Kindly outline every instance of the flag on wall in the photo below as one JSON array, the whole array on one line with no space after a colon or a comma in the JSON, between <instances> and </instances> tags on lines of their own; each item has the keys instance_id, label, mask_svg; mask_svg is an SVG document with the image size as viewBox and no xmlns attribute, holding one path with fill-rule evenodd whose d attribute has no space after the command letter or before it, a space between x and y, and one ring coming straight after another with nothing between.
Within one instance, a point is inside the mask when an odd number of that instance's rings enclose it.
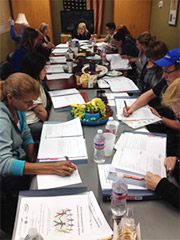
<instances>
[{"instance_id":1,"label":"flag on wall","mask_svg":"<svg viewBox=\"0 0 180 240\"><path fill-rule=\"evenodd\" d=\"M64 10L86 10L84 9L90 10L94 10L94 32L98 34L102 34L104 17L105 1L106 0L63 0L63 4Z\"/></svg>"}]
</instances>

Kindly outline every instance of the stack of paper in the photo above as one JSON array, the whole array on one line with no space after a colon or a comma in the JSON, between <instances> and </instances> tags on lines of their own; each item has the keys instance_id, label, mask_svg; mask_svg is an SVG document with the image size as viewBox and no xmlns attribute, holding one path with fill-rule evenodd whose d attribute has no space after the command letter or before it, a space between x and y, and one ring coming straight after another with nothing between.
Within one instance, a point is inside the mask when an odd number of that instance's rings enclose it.
<instances>
[{"instance_id":1,"label":"stack of paper","mask_svg":"<svg viewBox=\"0 0 180 240\"><path fill-rule=\"evenodd\" d=\"M40 143L38 154L38 158L39 162L56 161L63 161L65 160L65 156L68 156L73 162L78 163L86 163L87 161L87 152L85 139L83 137L82 128L79 117L70 121L62 123L50 122L45 122L43 126Z\"/></svg>"},{"instance_id":2,"label":"stack of paper","mask_svg":"<svg viewBox=\"0 0 180 240\"><path fill-rule=\"evenodd\" d=\"M53 73L51 74L47 74L46 76L48 81L49 80L57 80L66 79L70 78L73 74L65 73L54 73L56 74Z\"/></svg>"},{"instance_id":3,"label":"stack of paper","mask_svg":"<svg viewBox=\"0 0 180 240\"><path fill-rule=\"evenodd\" d=\"M129 60L127 59L120 58L122 57L118 54L107 54L106 58L107 58L108 61L110 61L110 66L111 70L115 69L116 70L130 70L133 68L129 65L128 64Z\"/></svg>"},{"instance_id":4,"label":"stack of paper","mask_svg":"<svg viewBox=\"0 0 180 240\"><path fill-rule=\"evenodd\" d=\"M163 135L155 135L148 133L142 132L144 133L136 132L124 132L120 137L115 146L117 150L113 158L112 163L112 167L119 169L125 173L132 176L143 177L145 176L147 171L149 171L162 177L166 177L166 170L164 166L164 160L166 156L166 137Z\"/></svg>"},{"instance_id":5,"label":"stack of paper","mask_svg":"<svg viewBox=\"0 0 180 240\"><path fill-rule=\"evenodd\" d=\"M56 48L68 48L68 43L62 44L63 43L56 45Z\"/></svg>"},{"instance_id":6,"label":"stack of paper","mask_svg":"<svg viewBox=\"0 0 180 240\"><path fill-rule=\"evenodd\" d=\"M126 102L127 106L131 106L136 100L135 98L130 98L124 97L126 98L120 97L115 97L115 101L117 113L117 118L122 121L129 126L135 129L138 128L145 126L149 124L157 122L161 120L161 119L154 115L151 111L147 105L138 109L132 113L129 117L125 117L123 114L123 108L125 107L125 103L123 102Z\"/></svg>"},{"instance_id":7,"label":"stack of paper","mask_svg":"<svg viewBox=\"0 0 180 240\"><path fill-rule=\"evenodd\" d=\"M67 53L67 49L65 48L56 48L51 52L55 55L65 55Z\"/></svg>"},{"instance_id":8,"label":"stack of paper","mask_svg":"<svg viewBox=\"0 0 180 240\"><path fill-rule=\"evenodd\" d=\"M56 65L47 65L47 69L46 67L47 73L57 73L64 72L63 67L63 66L59 64L54 64Z\"/></svg>"},{"instance_id":9,"label":"stack of paper","mask_svg":"<svg viewBox=\"0 0 180 240\"><path fill-rule=\"evenodd\" d=\"M108 237L112 235L113 233L106 220L98 204L93 192L88 192L80 194L61 196L48 196L48 190L45 196L33 196L32 192L32 196L20 196L18 204L18 209L16 217L16 221L13 234L13 240L25 239L29 239L27 235L30 229L36 231L38 239L51 240L61 239L66 240L81 240L88 239L86 240L98 239ZM59 195L58 190L57 191L57 195Z\"/></svg>"},{"instance_id":10,"label":"stack of paper","mask_svg":"<svg viewBox=\"0 0 180 240\"><path fill-rule=\"evenodd\" d=\"M106 98L107 96L108 101L108 105L111 106L115 106L115 97L128 97L130 96L126 93L105 93Z\"/></svg>"},{"instance_id":11,"label":"stack of paper","mask_svg":"<svg viewBox=\"0 0 180 240\"><path fill-rule=\"evenodd\" d=\"M49 57L50 61L51 64L58 63L66 63L66 57L62 56L60 57Z\"/></svg>"},{"instance_id":12,"label":"stack of paper","mask_svg":"<svg viewBox=\"0 0 180 240\"><path fill-rule=\"evenodd\" d=\"M105 80L110 86L111 91L114 92L138 92L139 90L138 88L131 79L127 78L123 76L119 76L121 77L115 77L109 78L111 77L105 78Z\"/></svg>"},{"instance_id":13,"label":"stack of paper","mask_svg":"<svg viewBox=\"0 0 180 240\"><path fill-rule=\"evenodd\" d=\"M53 91L49 92L55 110L56 109L64 108L68 106L69 106L74 103L79 104L85 104L85 102L83 98L79 92L79 91L74 88L73 89L69 89L63 90Z\"/></svg>"}]
</instances>

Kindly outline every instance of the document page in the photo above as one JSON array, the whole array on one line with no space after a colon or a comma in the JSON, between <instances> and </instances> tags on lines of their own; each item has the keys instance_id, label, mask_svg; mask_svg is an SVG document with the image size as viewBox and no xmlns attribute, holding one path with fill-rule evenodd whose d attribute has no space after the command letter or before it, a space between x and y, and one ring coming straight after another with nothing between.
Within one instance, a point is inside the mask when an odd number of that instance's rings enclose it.
<instances>
[{"instance_id":1,"label":"document page","mask_svg":"<svg viewBox=\"0 0 180 240\"><path fill-rule=\"evenodd\" d=\"M63 57L49 57L50 61L51 64L56 63L66 63L66 57L62 56Z\"/></svg>"},{"instance_id":2,"label":"document page","mask_svg":"<svg viewBox=\"0 0 180 240\"><path fill-rule=\"evenodd\" d=\"M51 52L55 55L65 55L67 53L67 49L66 48L62 49L64 48L56 48Z\"/></svg>"},{"instance_id":3,"label":"document page","mask_svg":"<svg viewBox=\"0 0 180 240\"><path fill-rule=\"evenodd\" d=\"M147 119L145 120L156 119L157 121L161 120L156 116L154 115L148 107L147 105L138 109L132 113L129 117L125 117L123 114L123 109L125 106L124 100L126 102L127 106L131 106L136 100L137 99L120 98L116 97L115 99L117 114L117 118L120 120L128 120L126 121L135 120L140 120Z\"/></svg>"},{"instance_id":4,"label":"document page","mask_svg":"<svg viewBox=\"0 0 180 240\"><path fill-rule=\"evenodd\" d=\"M79 104L85 104L85 102L82 96L80 95L82 94L75 94L71 95L67 95L54 97L51 98L52 100L53 105L55 109L58 109L69 106L74 103Z\"/></svg>"},{"instance_id":5,"label":"document page","mask_svg":"<svg viewBox=\"0 0 180 240\"><path fill-rule=\"evenodd\" d=\"M62 44L63 43L56 45L56 48L68 48L68 43Z\"/></svg>"},{"instance_id":6,"label":"document page","mask_svg":"<svg viewBox=\"0 0 180 240\"><path fill-rule=\"evenodd\" d=\"M108 78L105 79L108 83L110 86L111 91L114 92L124 92L133 91L137 91L139 90L137 86L135 85L133 81L128 78L121 76L119 77L113 77L108 79Z\"/></svg>"},{"instance_id":7,"label":"document page","mask_svg":"<svg viewBox=\"0 0 180 240\"><path fill-rule=\"evenodd\" d=\"M73 88L69 89L61 90L49 91L49 95L52 97L57 96L62 96L67 95L80 93L79 92L77 89Z\"/></svg>"},{"instance_id":8,"label":"document page","mask_svg":"<svg viewBox=\"0 0 180 240\"><path fill-rule=\"evenodd\" d=\"M93 192L91 191L92 192L88 192L89 200L90 221L91 230L92 234L94 240L103 238L110 237L113 233L102 212L95 197Z\"/></svg>"},{"instance_id":9,"label":"document page","mask_svg":"<svg viewBox=\"0 0 180 240\"><path fill-rule=\"evenodd\" d=\"M68 240L91 240L94 238L91 234L89 214L89 203L87 195L68 195L70 196L42 197L22 197L20 200L20 207L18 212L16 230L13 235L13 240L28 239L28 230L34 227L39 235L38 239L45 240L55 240L59 239Z\"/></svg>"},{"instance_id":10,"label":"document page","mask_svg":"<svg viewBox=\"0 0 180 240\"><path fill-rule=\"evenodd\" d=\"M46 76L48 81L49 80L55 80L66 79L70 78L73 74L69 73L53 73L51 74L47 74Z\"/></svg>"},{"instance_id":11,"label":"document page","mask_svg":"<svg viewBox=\"0 0 180 240\"><path fill-rule=\"evenodd\" d=\"M71 176L64 177L56 175L37 175L37 183L38 189L46 189L57 188L72 185L82 183L82 181L78 171L78 169L77 168Z\"/></svg>"},{"instance_id":12,"label":"document page","mask_svg":"<svg viewBox=\"0 0 180 240\"><path fill-rule=\"evenodd\" d=\"M113 158L112 167L117 168L123 170L127 172L136 173L145 176L147 171L151 171L152 173L160 175L162 177L166 177L166 171L164 165L164 160L166 156L166 139L165 137L150 135L135 133L123 133L120 137L115 146L117 150Z\"/></svg>"},{"instance_id":13,"label":"document page","mask_svg":"<svg viewBox=\"0 0 180 240\"><path fill-rule=\"evenodd\" d=\"M64 66L59 64L55 64L53 65L47 65L46 69L47 71L47 73L60 73L60 72L64 73L63 67Z\"/></svg>"},{"instance_id":14,"label":"document page","mask_svg":"<svg viewBox=\"0 0 180 240\"><path fill-rule=\"evenodd\" d=\"M129 60L128 59L124 59L119 55L121 54L107 54L106 57L109 62L110 60L110 66L111 70L116 69L129 70L133 68L129 65L128 64Z\"/></svg>"},{"instance_id":15,"label":"document page","mask_svg":"<svg viewBox=\"0 0 180 240\"><path fill-rule=\"evenodd\" d=\"M57 161L64 161L64 156L68 156L70 159L70 160L74 158L83 159L87 159L87 151L85 141L83 137L69 137L65 138L49 138L45 139L43 138L41 139L38 154L38 158L40 161L40 162L52 160Z\"/></svg>"}]
</instances>

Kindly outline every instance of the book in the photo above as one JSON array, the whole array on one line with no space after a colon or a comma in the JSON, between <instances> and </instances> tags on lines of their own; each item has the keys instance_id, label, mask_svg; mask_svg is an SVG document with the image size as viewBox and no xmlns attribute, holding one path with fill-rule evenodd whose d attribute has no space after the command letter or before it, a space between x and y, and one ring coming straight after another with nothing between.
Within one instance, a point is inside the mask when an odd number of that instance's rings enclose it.
<instances>
[{"instance_id":1,"label":"book","mask_svg":"<svg viewBox=\"0 0 180 240\"><path fill-rule=\"evenodd\" d=\"M24 191L20 192L19 197L14 228L12 240L23 239L28 235L28 230L31 228L35 228L42 239L51 240L58 239L69 240L74 239L78 240L87 239L87 240L103 238L112 234L113 233L104 216L92 191L88 193L86 188L65 188L63 189L42 190Z\"/></svg>"},{"instance_id":2,"label":"book","mask_svg":"<svg viewBox=\"0 0 180 240\"><path fill-rule=\"evenodd\" d=\"M64 123L52 122L45 122L43 125L40 142L37 158L39 162L65 161L65 156L68 156L72 162L77 163L87 163L88 156L87 155L86 141L83 137L82 127L79 118L77 118Z\"/></svg>"},{"instance_id":3,"label":"book","mask_svg":"<svg viewBox=\"0 0 180 240\"><path fill-rule=\"evenodd\" d=\"M98 171L99 175L100 183L102 194L102 198L103 202L109 202L111 201L112 185L112 184L116 177L116 174L114 174L115 173L117 173L115 169L112 169L111 165L109 164L104 164L102 165L98 165ZM128 183L127 180L127 178L125 178L126 183L127 181L128 189L128 193L127 200L133 200L137 201L142 200L148 200L159 199L159 197L152 191L148 190L143 186L134 185L134 183L133 181ZM113 178L111 180L109 177L110 172L112 174L113 172Z\"/></svg>"}]
</instances>

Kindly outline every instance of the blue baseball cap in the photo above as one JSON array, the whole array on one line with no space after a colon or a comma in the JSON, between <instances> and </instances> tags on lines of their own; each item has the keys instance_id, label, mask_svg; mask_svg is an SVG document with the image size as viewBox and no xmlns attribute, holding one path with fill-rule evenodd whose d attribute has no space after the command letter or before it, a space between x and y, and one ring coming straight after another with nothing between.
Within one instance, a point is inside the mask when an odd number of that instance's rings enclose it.
<instances>
[{"instance_id":1,"label":"blue baseball cap","mask_svg":"<svg viewBox=\"0 0 180 240\"><path fill-rule=\"evenodd\" d=\"M174 64L180 64L180 48L175 48L177 49L173 49L169 51L168 52L164 57L154 62L157 65L161 67L167 67Z\"/></svg>"}]
</instances>

